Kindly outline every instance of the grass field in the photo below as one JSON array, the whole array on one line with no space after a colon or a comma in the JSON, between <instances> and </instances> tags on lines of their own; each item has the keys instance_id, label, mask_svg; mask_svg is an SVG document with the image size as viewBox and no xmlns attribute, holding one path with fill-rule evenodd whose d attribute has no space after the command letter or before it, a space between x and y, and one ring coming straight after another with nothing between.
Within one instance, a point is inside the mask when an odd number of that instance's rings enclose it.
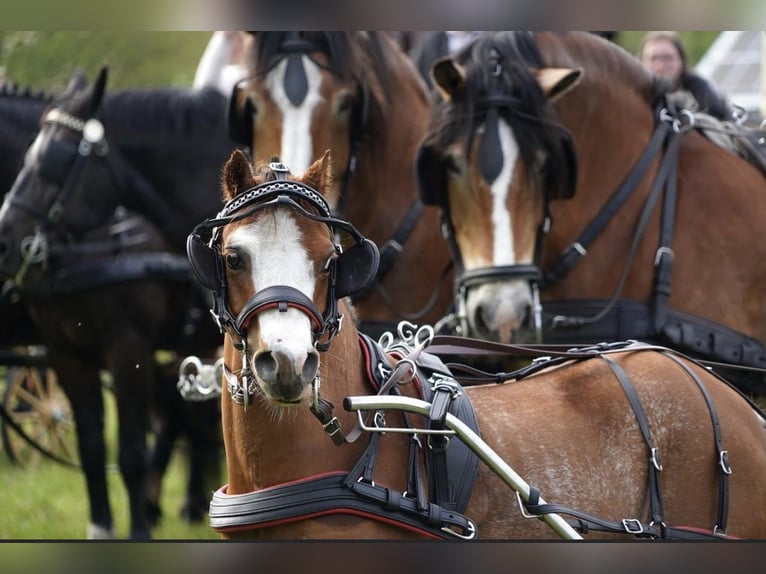
<instances>
[{"instance_id":1,"label":"grass field","mask_svg":"<svg viewBox=\"0 0 766 574\"><path fill-rule=\"evenodd\" d=\"M81 472L43 458L28 468L12 464L4 452L0 451L0 477L2 477L3 489L0 495L0 539L49 540L63 540L84 539L88 521L88 507L85 480ZM184 446L182 442L176 449L164 481L162 501L163 519L153 533L154 539L185 540L214 539L220 538L209 526L206 519L200 523L191 525L180 519L179 514L183 499L187 469L185 463ZM116 466L114 401L110 391L104 391L107 408L107 436L109 452L108 482L117 538L126 538L129 531L127 494ZM222 466L221 473L222 481L225 474Z\"/></svg>"}]
</instances>

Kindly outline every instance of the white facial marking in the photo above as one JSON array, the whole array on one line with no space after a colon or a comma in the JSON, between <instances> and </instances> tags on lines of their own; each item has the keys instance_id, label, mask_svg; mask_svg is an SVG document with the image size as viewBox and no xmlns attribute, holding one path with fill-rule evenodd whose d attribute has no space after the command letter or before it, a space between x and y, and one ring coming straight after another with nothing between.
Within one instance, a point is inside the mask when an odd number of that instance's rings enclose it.
<instances>
[{"instance_id":1,"label":"white facial marking","mask_svg":"<svg viewBox=\"0 0 766 574\"><path fill-rule=\"evenodd\" d=\"M32 166L38 163L41 153L41 149L43 145L44 136L42 133L35 137L35 138L25 153L21 170L16 179L18 180L24 170L29 170L31 165ZM3 201L0 207L0 219L7 217L7 213L10 208L10 201ZM14 182L14 188L16 185Z\"/></svg>"},{"instance_id":2,"label":"white facial marking","mask_svg":"<svg viewBox=\"0 0 766 574\"><path fill-rule=\"evenodd\" d=\"M236 229L231 235L227 244L247 253L253 268L252 280L258 291L273 285L283 285L295 288L311 299L315 288L315 278L312 265L301 242L301 232L287 208L282 208L259 219L256 223ZM263 344L270 348L278 343L283 350L287 350L297 359L303 357L313 347L311 322L306 314L290 306L284 313L274 308L256 315Z\"/></svg>"},{"instance_id":3,"label":"white facial marking","mask_svg":"<svg viewBox=\"0 0 766 574\"><path fill-rule=\"evenodd\" d=\"M308 90L305 98L298 108L289 101L284 89L284 80L287 64L287 59L283 59L268 76L266 84L272 97L282 112L282 134L280 160L289 167L293 176L301 176L310 166L313 159L313 149L311 137L311 123L313 111L317 104L323 100L319 92L322 78L319 67L306 56L301 56L308 81Z\"/></svg>"},{"instance_id":4,"label":"white facial marking","mask_svg":"<svg viewBox=\"0 0 766 574\"><path fill-rule=\"evenodd\" d=\"M502 265L510 265L516 263L513 236L512 222L507 206L507 198L514 167L519 155L518 145L508 124L504 121L499 121L498 126L500 141L504 162L501 172L492 184L491 191L493 200L492 211L493 233L493 264L497 266Z\"/></svg>"},{"instance_id":5,"label":"white facial marking","mask_svg":"<svg viewBox=\"0 0 766 574\"><path fill-rule=\"evenodd\" d=\"M477 321L481 321L486 332L479 332L477 336L490 336L504 343L511 342L515 331L521 327L523 318L531 304L531 293L529 285L526 281L493 281L470 289L467 294L466 309L471 329L477 330ZM504 121L500 121L498 125L501 148L504 160L501 172L491 185L493 238L492 266L514 265L518 263L515 253L511 215L507 206L508 194L515 166L519 156L519 149L509 125ZM466 259L465 266L469 269L484 266L486 262L470 262ZM531 252L527 260L532 261Z\"/></svg>"}]
</instances>

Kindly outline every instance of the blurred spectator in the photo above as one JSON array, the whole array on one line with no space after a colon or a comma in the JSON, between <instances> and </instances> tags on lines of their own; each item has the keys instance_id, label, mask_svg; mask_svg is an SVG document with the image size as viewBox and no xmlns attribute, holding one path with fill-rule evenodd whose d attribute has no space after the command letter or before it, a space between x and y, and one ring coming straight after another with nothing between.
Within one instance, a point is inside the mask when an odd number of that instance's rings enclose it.
<instances>
[{"instance_id":1,"label":"blurred spectator","mask_svg":"<svg viewBox=\"0 0 766 574\"><path fill-rule=\"evenodd\" d=\"M231 95L233 87L238 81L246 76L247 71L243 61L245 54L246 32L232 31L214 31L198 64L193 83L193 88L198 89L205 87L216 87L221 93L227 97Z\"/></svg>"},{"instance_id":2,"label":"blurred spectator","mask_svg":"<svg viewBox=\"0 0 766 574\"><path fill-rule=\"evenodd\" d=\"M732 110L726 100L708 81L691 71L689 67L687 54L680 37L675 31L656 31L648 33L643 39L639 49L638 56L642 63L655 77L660 78L667 83L671 93L686 92L691 95L699 111L704 112L723 120L732 120Z\"/></svg>"},{"instance_id":3,"label":"blurred spectator","mask_svg":"<svg viewBox=\"0 0 766 574\"><path fill-rule=\"evenodd\" d=\"M436 31L424 33L413 46L409 53L410 57L425 81L429 89L433 89L430 74L431 65L437 60L455 53L466 45L478 35L479 31Z\"/></svg>"}]
</instances>

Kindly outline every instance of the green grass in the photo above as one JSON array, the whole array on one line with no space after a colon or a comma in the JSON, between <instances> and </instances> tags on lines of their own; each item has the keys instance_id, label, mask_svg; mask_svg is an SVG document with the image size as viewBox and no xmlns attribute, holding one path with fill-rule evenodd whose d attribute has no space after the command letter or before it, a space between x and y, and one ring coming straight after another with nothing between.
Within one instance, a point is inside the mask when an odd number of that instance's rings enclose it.
<instances>
[{"instance_id":1,"label":"green grass","mask_svg":"<svg viewBox=\"0 0 766 574\"><path fill-rule=\"evenodd\" d=\"M103 65L109 66L109 90L115 90L136 87L190 86L199 60L212 32L72 31L0 31L0 52L7 79L21 85L55 94L63 91L75 70L83 70L91 81Z\"/></svg>"},{"instance_id":2,"label":"green grass","mask_svg":"<svg viewBox=\"0 0 766 574\"><path fill-rule=\"evenodd\" d=\"M85 538L88 521L88 505L84 475L78 470L74 470L52 461L44 460L29 468L11 464L5 454L0 451L0 475L3 479L3 493L0 497L0 539L68 540ZM190 525L178 517L183 500L187 472L182 444L174 453L163 483L162 502L163 518L152 534L155 539L185 540L218 539L219 535L211 529L205 518L201 523ZM128 538L129 524L127 494L115 464L116 454L114 446L116 434L114 408L114 401L110 392L105 392L107 411L107 436L110 461L108 475L109 492L117 538ZM225 475L223 467L221 473L222 480Z\"/></svg>"}]
</instances>

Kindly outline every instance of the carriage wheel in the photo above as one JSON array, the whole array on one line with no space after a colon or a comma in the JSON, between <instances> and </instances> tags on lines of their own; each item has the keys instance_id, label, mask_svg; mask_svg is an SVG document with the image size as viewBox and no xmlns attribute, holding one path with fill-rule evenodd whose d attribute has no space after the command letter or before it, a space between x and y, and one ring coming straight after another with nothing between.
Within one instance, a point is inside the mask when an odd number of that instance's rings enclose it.
<instances>
[{"instance_id":1,"label":"carriage wheel","mask_svg":"<svg viewBox=\"0 0 766 574\"><path fill-rule=\"evenodd\" d=\"M77 443L74 421L70 404L64 393L58 384L54 370L35 367L13 367L8 369L8 382L4 395L4 406L12 418L34 442L59 458L74 464L78 464ZM4 421L2 427L2 443L8 457L15 465L30 466L37 464L44 455L32 446Z\"/></svg>"}]
</instances>

